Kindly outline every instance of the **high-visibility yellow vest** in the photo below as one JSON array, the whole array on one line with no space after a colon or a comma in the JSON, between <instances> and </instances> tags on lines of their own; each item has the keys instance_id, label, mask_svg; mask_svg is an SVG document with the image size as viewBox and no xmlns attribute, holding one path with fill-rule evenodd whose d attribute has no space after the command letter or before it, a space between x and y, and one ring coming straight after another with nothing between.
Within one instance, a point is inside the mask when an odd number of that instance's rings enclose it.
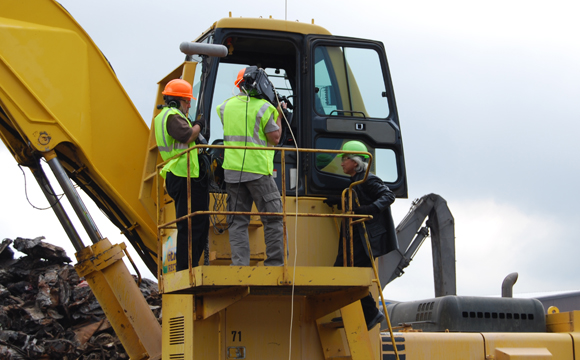
<instances>
[{"instance_id":1,"label":"high-visibility yellow vest","mask_svg":"<svg viewBox=\"0 0 580 360\"><path fill-rule=\"evenodd\" d=\"M165 107L154 119L156 142L161 156L164 161L174 156L195 145L195 141L188 144L181 143L169 135L167 131L167 121L169 116L175 114L185 117L178 109L171 107ZM170 161L160 170L160 175L165 178L167 172L172 172L175 176L187 177L187 159L186 154L184 154ZM190 156L190 177L195 178L199 177L199 168L197 151L193 150L189 152ZM190 127L192 127L191 123L187 121Z\"/></svg>"},{"instance_id":2,"label":"high-visibility yellow vest","mask_svg":"<svg viewBox=\"0 0 580 360\"><path fill-rule=\"evenodd\" d=\"M224 128L224 145L235 146L241 146L265 148L268 144L264 129L271 116L277 119L278 113L275 107L265 100L247 96L239 95L227 100L216 108ZM223 168L225 169L267 175L272 175L273 171L274 150L266 150L225 149Z\"/></svg>"}]
</instances>

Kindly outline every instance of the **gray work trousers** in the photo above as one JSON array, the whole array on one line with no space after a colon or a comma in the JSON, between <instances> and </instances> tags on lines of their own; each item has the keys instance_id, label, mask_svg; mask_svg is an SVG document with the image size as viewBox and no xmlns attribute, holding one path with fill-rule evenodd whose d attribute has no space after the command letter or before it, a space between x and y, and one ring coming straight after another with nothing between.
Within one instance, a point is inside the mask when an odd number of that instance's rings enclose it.
<instances>
[{"instance_id":1,"label":"gray work trousers","mask_svg":"<svg viewBox=\"0 0 580 360\"><path fill-rule=\"evenodd\" d=\"M280 194L273 177L265 175L256 180L239 183L225 183L228 195L227 204L228 211L237 211L250 212L254 201L259 212L282 212L282 206ZM250 215L228 215L229 235L233 266L248 266L250 262L250 251L248 229ZM283 266L283 220L282 216L261 215L261 220L264 226L264 233L267 257L264 262L264 266Z\"/></svg>"}]
</instances>

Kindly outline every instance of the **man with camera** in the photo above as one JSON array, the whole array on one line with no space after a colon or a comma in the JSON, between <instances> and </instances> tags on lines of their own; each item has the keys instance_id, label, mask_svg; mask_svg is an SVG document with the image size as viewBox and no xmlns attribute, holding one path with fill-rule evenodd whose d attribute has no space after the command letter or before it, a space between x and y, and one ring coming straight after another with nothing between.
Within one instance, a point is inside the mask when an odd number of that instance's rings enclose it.
<instances>
[{"instance_id":1,"label":"man with camera","mask_svg":"<svg viewBox=\"0 0 580 360\"><path fill-rule=\"evenodd\" d=\"M187 115L191 106L192 92L192 87L187 81L180 79L174 79L167 83L163 91L164 105L158 106L163 109L155 118L154 122L157 145L162 158L165 161L194 146L204 126L203 122L199 120L192 122L188 119ZM188 214L187 177L187 152L167 163L160 172L161 176L166 179L166 188L169 195L174 201L177 219ZM205 166L200 166L197 151L193 150L189 152L190 158L191 212L202 211L207 211L209 207L208 181ZM196 267L207 244L209 225L209 215L198 215L192 218L191 225L192 251L192 267ZM177 247L176 252L177 262L176 267L177 271L188 269L188 221L184 220L177 223Z\"/></svg>"},{"instance_id":2,"label":"man with camera","mask_svg":"<svg viewBox=\"0 0 580 360\"><path fill-rule=\"evenodd\" d=\"M281 135L281 107L276 108L272 103L276 103L274 88L264 70L253 65L239 71L235 84L241 92L237 95L228 99L216 108L224 128L224 145L256 148L258 150L238 149L225 149L223 166L226 188L228 194L227 207L228 211L250 212L254 201L259 212L283 212L280 194L273 177L273 163L274 151L264 149L269 145L277 145ZM237 214L228 217L229 229L229 238L232 255L232 265L246 266L250 265L250 253L248 227L251 216ZM264 233L267 257L264 262L265 266L283 266L283 216L262 215L261 220L264 226Z\"/></svg>"}]
</instances>

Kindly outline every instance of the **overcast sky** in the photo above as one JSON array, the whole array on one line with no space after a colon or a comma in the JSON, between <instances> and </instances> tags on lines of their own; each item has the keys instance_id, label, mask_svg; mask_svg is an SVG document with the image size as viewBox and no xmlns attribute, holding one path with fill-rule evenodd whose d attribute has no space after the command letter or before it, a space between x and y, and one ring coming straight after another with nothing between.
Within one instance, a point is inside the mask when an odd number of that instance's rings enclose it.
<instances>
[{"instance_id":1,"label":"overcast sky","mask_svg":"<svg viewBox=\"0 0 580 360\"><path fill-rule=\"evenodd\" d=\"M358 0L354 10L352 1L297 1L287 0L287 19L322 25L333 34L379 40L385 44L395 91L404 143L410 199L398 199L393 206L395 222L399 222L408 210L412 200L428 193L437 193L447 200L456 223L457 290L459 295L500 295L502 279L512 271L520 274L513 293L519 294L580 289L577 275L580 271L578 233L580 196L577 189L580 176L578 133L580 129L580 40L579 5L577 1L380 1ZM83 27L110 61L120 81L147 123L151 120L157 82L184 60L178 48L180 42L194 39L219 18L232 16L286 18L285 1L271 1L258 4L227 0L214 7L209 3L171 0L113 1L89 1L67 0L61 2ZM52 212L33 210L25 200L23 176L6 149L1 147L0 159L4 172L0 193L4 206L0 207L0 238L47 236L47 241L65 247L72 258L74 251ZM403 275L388 286L385 293L388 298L403 300L429 298L434 296L430 245L426 243ZM126 240L93 209L100 231L115 243ZM26 168L29 196L36 205L46 206L46 202L30 172Z\"/></svg>"}]
</instances>

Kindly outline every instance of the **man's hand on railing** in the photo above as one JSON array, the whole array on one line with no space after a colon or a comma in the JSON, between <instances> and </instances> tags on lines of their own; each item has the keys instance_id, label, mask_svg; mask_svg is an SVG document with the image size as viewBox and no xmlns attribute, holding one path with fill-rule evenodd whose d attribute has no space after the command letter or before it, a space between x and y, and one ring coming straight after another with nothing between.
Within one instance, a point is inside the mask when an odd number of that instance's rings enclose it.
<instances>
[{"instance_id":1,"label":"man's hand on railing","mask_svg":"<svg viewBox=\"0 0 580 360\"><path fill-rule=\"evenodd\" d=\"M336 196L330 195L332 196L328 196L323 202L329 206L330 207L334 207L332 206L337 205L340 210L341 208L341 198L340 196Z\"/></svg>"},{"instance_id":2,"label":"man's hand on railing","mask_svg":"<svg viewBox=\"0 0 580 360\"><path fill-rule=\"evenodd\" d=\"M369 205L362 205L354 208L354 212L355 214L366 215L370 215L374 216L378 213L378 209L375 205L371 204Z\"/></svg>"}]
</instances>

